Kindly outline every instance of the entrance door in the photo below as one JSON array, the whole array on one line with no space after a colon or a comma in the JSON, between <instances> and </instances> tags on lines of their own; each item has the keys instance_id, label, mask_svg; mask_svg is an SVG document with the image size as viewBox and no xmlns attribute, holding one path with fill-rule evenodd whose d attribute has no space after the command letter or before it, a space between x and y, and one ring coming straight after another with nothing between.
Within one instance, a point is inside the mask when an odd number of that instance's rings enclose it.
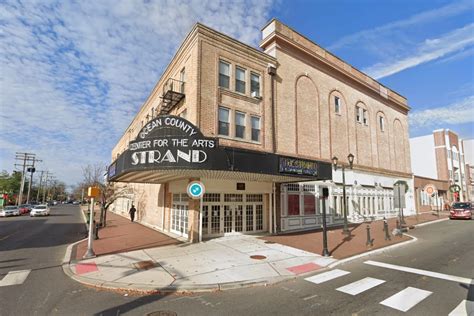
<instances>
[{"instance_id":1,"label":"entrance door","mask_svg":"<svg viewBox=\"0 0 474 316\"><path fill-rule=\"evenodd\" d=\"M207 193L204 195L203 212L202 219L203 235L209 237L215 237L235 234L260 232L264 231L263 194L229 194Z\"/></svg>"},{"instance_id":2,"label":"entrance door","mask_svg":"<svg viewBox=\"0 0 474 316\"><path fill-rule=\"evenodd\" d=\"M189 214L188 205L188 198L186 194L173 194L173 202L171 212L171 232L183 237L188 237L188 218Z\"/></svg>"}]
</instances>

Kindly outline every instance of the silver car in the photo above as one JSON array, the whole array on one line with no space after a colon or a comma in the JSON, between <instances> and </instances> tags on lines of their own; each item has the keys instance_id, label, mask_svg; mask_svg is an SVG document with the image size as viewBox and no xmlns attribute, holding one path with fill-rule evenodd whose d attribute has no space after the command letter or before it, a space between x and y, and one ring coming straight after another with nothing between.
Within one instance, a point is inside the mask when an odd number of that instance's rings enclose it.
<instances>
[{"instance_id":1,"label":"silver car","mask_svg":"<svg viewBox=\"0 0 474 316\"><path fill-rule=\"evenodd\" d=\"M7 206L2 210L0 210L0 215L1 217L14 216L19 216L20 214L19 208L16 206Z\"/></svg>"},{"instance_id":2,"label":"silver car","mask_svg":"<svg viewBox=\"0 0 474 316\"><path fill-rule=\"evenodd\" d=\"M31 217L36 216L47 216L50 214L50 210L48 206L46 205L37 205L33 207L30 213L30 215Z\"/></svg>"}]
</instances>

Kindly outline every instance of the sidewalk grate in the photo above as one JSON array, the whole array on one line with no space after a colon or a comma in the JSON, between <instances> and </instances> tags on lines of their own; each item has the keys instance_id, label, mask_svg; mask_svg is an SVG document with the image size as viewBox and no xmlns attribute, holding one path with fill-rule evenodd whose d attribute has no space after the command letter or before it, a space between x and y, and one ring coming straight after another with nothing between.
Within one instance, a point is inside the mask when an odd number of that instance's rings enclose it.
<instances>
[{"instance_id":1,"label":"sidewalk grate","mask_svg":"<svg viewBox=\"0 0 474 316\"><path fill-rule=\"evenodd\" d=\"M266 258L268 257L261 255L253 255L249 257L252 259L261 260L267 259Z\"/></svg>"},{"instance_id":2,"label":"sidewalk grate","mask_svg":"<svg viewBox=\"0 0 474 316\"><path fill-rule=\"evenodd\" d=\"M151 269L157 266L158 265L154 262L150 260L146 260L148 261L142 261L133 263L133 265L136 269L141 270L146 270Z\"/></svg>"}]
</instances>

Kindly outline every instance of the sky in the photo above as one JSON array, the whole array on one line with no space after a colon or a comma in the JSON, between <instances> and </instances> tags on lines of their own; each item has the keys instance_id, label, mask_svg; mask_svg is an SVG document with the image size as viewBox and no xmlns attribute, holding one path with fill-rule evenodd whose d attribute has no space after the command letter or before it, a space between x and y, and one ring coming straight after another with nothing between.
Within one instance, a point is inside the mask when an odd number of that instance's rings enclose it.
<instances>
[{"instance_id":1,"label":"sky","mask_svg":"<svg viewBox=\"0 0 474 316\"><path fill-rule=\"evenodd\" d=\"M474 1L412 0L318 0L312 1L292 0L207 0L187 1L157 0L13 1L7 0L0 3L0 170L14 171L15 152L35 153L40 161L36 169L51 171L55 178L73 186L82 180L82 168L89 164L110 164L111 151L153 88L184 38L197 21L257 48L261 37L261 28L272 18L276 18L352 65L408 99L411 110L409 115L410 137L426 135L439 128L449 128L464 138L474 138Z\"/></svg>"}]
</instances>

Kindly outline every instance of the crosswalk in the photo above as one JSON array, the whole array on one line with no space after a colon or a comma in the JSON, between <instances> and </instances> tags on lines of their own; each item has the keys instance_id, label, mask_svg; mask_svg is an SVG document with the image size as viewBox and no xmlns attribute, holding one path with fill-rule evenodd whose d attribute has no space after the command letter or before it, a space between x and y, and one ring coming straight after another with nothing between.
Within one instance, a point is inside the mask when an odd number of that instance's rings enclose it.
<instances>
[{"instance_id":1,"label":"crosswalk","mask_svg":"<svg viewBox=\"0 0 474 316\"><path fill-rule=\"evenodd\" d=\"M4 278L0 280L0 287L4 287L8 286L17 285L24 283L24 282L28 276L30 274L31 270L19 270L17 271L10 271Z\"/></svg>"},{"instance_id":2,"label":"crosswalk","mask_svg":"<svg viewBox=\"0 0 474 316\"><path fill-rule=\"evenodd\" d=\"M380 301L379 304L402 312L407 312L432 294L432 292L426 290L413 287L407 287L402 290ZM384 280L368 276L361 279L336 288L334 290L353 296L369 291L377 287L383 286L386 280ZM339 269L335 269L303 279L317 285L341 278L350 274L352 272ZM469 316L474 315L474 302L463 300L449 314L449 316Z\"/></svg>"}]
</instances>

